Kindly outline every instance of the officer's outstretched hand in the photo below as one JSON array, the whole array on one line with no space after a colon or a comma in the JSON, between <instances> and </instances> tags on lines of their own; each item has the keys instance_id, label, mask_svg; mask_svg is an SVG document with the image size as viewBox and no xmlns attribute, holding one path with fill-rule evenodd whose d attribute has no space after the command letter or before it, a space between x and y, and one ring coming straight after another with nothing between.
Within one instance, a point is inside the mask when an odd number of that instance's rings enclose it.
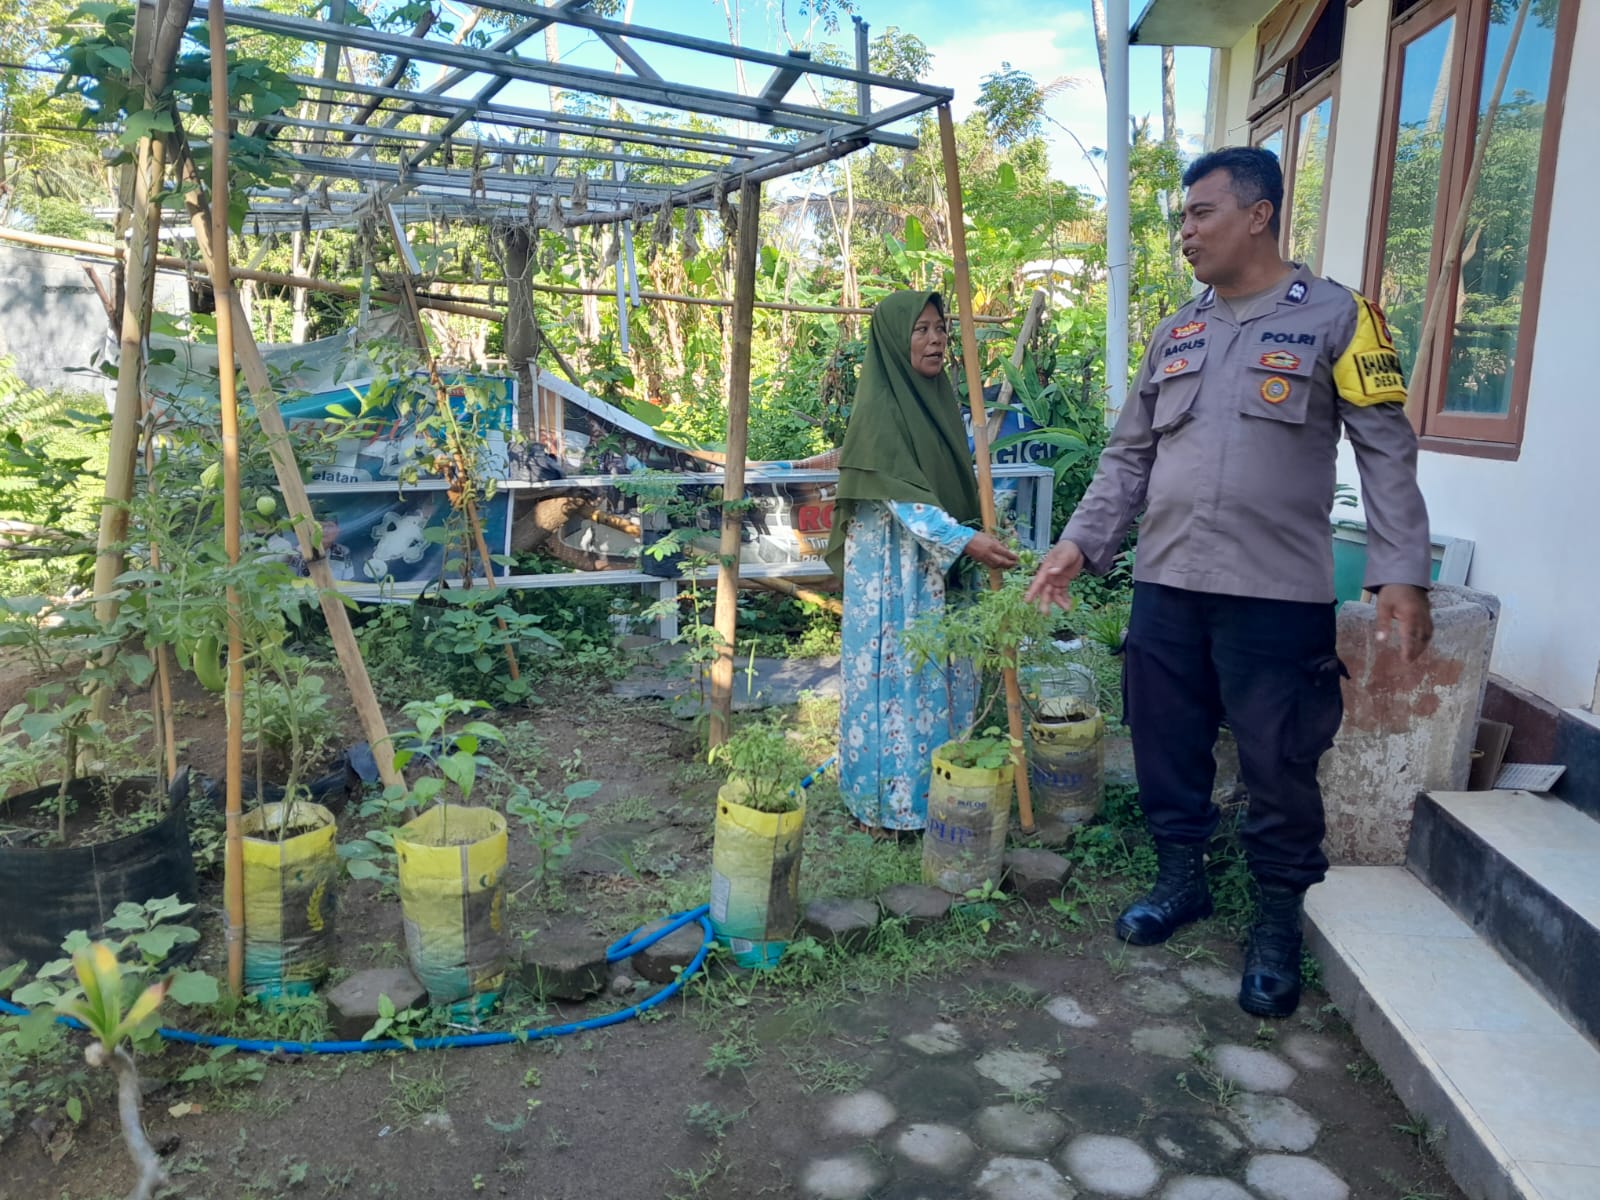
<instances>
[{"instance_id":1,"label":"officer's outstretched hand","mask_svg":"<svg viewBox=\"0 0 1600 1200\"><path fill-rule=\"evenodd\" d=\"M1067 590L1071 582L1084 570L1085 560L1082 551L1076 543L1064 539L1054 545L1040 566L1036 575L1025 594L1025 601L1037 604L1041 611L1048 611L1052 605L1065 610L1071 607L1071 601Z\"/></svg>"},{"instance_id":2,"label":"officer's outstretched hand","mask_svg":"<svg viewBox=\"0 0 1600 1200\"><path fill-rule=\"evenodd\" d=\"M1389 643L1392 629L1397 629L1403 660L1408 663L1416 661L1431 642L1433 631L1430 605L1427 590L1413 585L1391 584L1379 587L1376 604L1376 640L1381 646Z\"/></svg>"}]
</instances>

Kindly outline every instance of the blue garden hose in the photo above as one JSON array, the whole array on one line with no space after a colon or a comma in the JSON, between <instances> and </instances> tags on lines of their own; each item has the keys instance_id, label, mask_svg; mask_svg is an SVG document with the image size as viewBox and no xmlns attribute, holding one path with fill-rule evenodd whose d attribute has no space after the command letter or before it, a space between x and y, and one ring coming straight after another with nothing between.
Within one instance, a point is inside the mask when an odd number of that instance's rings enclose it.
<instances>
[{"instance_id":1,"label":"blue garden hose","mask_svg":"<svg viewBox=\"0 0 1600 1200\"><path fill-rule=\"evenodd\" d=\"M640 927L612 943L606 950L606 963L617 963L653 945L694 921L703 931L702 943L691 961L671 983L637 1003L618 1011L576 1022L511 1031L481 1032L402 1041L397 1039L298 1042L240 1038L161 1027L156 1032L163 1041L209 1048L228 1048L247 1053L338 1054L404 1050L447 1049L499 1045L545 1039L608 1027L631 1020L675 995L702 968L714 938L707 904L669 916L662 927L639 939ZM837 754L813 770L798 786L805 790L837 760ZM0 1015L27 1016L30 1010L0 998ZM78 1030L85 1028L76 1018L57 1017L56 1022Z\"/></svg>"},{"instance_id":2,"label":"blue garden hose","mask_svg":"<svg viewBox=\"0 0 1600 1200\"><path fill-rule=\"evenodd\" d=\"M238 1038L162 1027L155 1031L162 1039L172 1043L212 1048L225 1047L249 1053L340 1054L382 1051L441 1049L499 1045L545 1039L603 1028L630 1020L674 996L702 967L714 939L706 905L668 917L664 927L637 941L637 929L607 947L606 962L616 963L652 945L692 922L699 922L704 939L692 960L670 984L628 1008L577 1022L512 1031L483 1032L409 1040L333 1041L296 1042ZM0 1013L13 1016L28 1016L28 1009L0 999ZM83 1025L73 1018L57 1017L57 1022L81 1030Z\"/></svg>"}]
</instances>

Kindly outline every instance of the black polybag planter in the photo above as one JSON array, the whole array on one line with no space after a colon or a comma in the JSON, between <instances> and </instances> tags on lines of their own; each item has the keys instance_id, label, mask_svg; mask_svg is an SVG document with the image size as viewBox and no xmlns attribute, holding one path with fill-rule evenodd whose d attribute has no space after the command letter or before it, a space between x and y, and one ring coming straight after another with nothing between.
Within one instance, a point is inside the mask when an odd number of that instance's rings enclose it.
<instances>
[{"instance_id":1,"label":"black polybag planter","mask_svg":"<svg viewBox=\"0 0 1600 1200\"><path fill-rule=\"evenodd\" d=\"M175 778L169 792L168 810L159 822L143 830L95 845L68 847L0 846L0 966L25 958L34 968L61 956L61 941L76 928L97 935L121 902L139 903L174 895L183 903L197 900L197 887L188 831L189 771L183 770ZM105 781L87 778L71 781L67 790L80 806L101 803ZM51 785L0 801L0 813L54 798L60 785ZM135 788L152 789L152 779L128 779L114 785L122 795Z\"/></svg>"}]
</instances>

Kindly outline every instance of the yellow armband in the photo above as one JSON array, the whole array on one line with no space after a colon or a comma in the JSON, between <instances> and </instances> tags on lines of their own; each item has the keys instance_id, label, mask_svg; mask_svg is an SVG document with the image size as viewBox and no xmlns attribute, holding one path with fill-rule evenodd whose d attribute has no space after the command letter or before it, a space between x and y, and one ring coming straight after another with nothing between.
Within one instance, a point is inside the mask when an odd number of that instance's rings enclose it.
<instances>
[{"instance_id":1,"label":"yellow armband","mask_svg":"<svg viewBox=\"0 0 1600 1200\"><path fill-rule=\"evenodd\" d=\"M1405 382L1399 357L1380 307L1364 297L1351 292L1358 309L1355 331L1346 349L1334 364L1333 379L1341 398L1353 405L1363 407L1384 403L1405 403L1407 396Z\"/></svg>"}]
</instances>

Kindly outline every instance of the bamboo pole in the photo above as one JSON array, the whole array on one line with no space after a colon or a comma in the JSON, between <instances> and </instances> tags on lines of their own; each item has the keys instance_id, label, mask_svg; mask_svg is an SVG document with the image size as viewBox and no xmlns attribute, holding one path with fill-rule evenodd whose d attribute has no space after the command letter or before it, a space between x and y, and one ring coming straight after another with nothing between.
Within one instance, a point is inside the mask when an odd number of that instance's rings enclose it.
<instances>
[{"instance_id":1,"label":"bamboo pole","mask_svg":"<svg viewBox=\"0 0 1600 1200\"><path fill-rule=\"evenodd\" d=\"M966 248L958 163L952 116L948 105L939 105L938 116L949 217L964 366L967 380L982 515L986 533L994 534L997 526L987 427L976 338L972 320L972 296ZM1024 751L1021 700L1015 668L1003 671L1009 730L1013 755L1020 830L1027 835L1035 831ZM990 589L999 590L1004 582L1001 570L989 568Z\"/></svg>"},{"instance_id":2,"label":"bamboo pole","mask_svg":"<svg viewBox=\"0 0 1600 1200\"><path fill-rule=\"evenodd\" d=\"M1444 257L1434 287L1428 296L1413 369L1413 377L1421 376L1424 386L1414 390L1406 405L1411 414L1416 410L1415 396L1426 392L1435 373L1429 369L1429 358L1449 304L1446 298L1460 255L1461 245L1478 181L1497 117L1501 99L1532 0L1521 0L1478 137L1470 169L1444 251Z\"/></svg>"},{"instance_id":3,"label":"bamboo pole","mask_svg":"<svg viewBox=\"0 0 1600 1200\"><path fill-rule=\"evenodd\" d=\"M0 241L67 253L111 259L123 258L120 247L17 230L0 229ZM357 300L362 296L359 288L308 277L241 267L233 270L233 278L288 288L299 288ZM499 322L506 320L505 301L487 298L479 305L420 291L416 296L420 307ZM829 305L813 305L754 300L753 308L761 310L843 316L870 315L870 308ZM705 297L641 290L640 299L698 306L733 308L734 301L718 297ZM533 291L549 294L579 296L613 296L615 290L534 284ZM186 271L192 264L183 259L165 255L155 258L156 267ZM402 296L388 291L370 293L370 299L385 303L402 304ZM1001 325L1010 322L1013 317L978 314L974 319L977 323ZM486 281L478 286L498 286L504 281Z\"/></svg>"},{"instance_id":4,"label":"bamboo pole","mask_svg":"<svg viewBox=\"0 0 1600 1200\"><path fill-rule=\"evenodd\" d=\"M717 655L711 670L712 698L709 744L714 747L726 741L731 731L731 722L740 553L747 446L755 283L759 251L760 184L746 180L740 187L734 269L735 281L726 451L718 578L713 623L718 634Z\"/></svg>"},{"instance_id":5,"label":"bamboo pole","mask_svg":"<svg viewBox=\"0 0 1600 1200\"><path fill-rule=\"evenodd\" d=\"M807 603L821 607L835 615L842 616L843 612L842 602L838 597L825 595L814 590L796 585L791 581L779 578L740 578L740 586L747 589L777 592Z\"/></svg>"},{"instance_id":6,"label":"bamboo pole","mask_svg":"<svg viewBox=\"0 0 1600 1200\"><path fill-rule=\"evenodd\" d=\"M392 741L353 633L344 600L335 583L324 549L311 533L318 528L265 363L256 344L236 292L230 292L235 348L290 517L301 553L319 599L332 642L355 709L385 786L405 790L405 778L394 766ZM199 175L192 158L186 155L182 159L182 178L190 187L184 196L198 250L210 269L212 262L211 208L202 194Z\"/></svg>"},{"instance_id":7,"label":"bamboo pole","mask_svg":"<svg viewBox=\"0 0 1600 1200\"><path fill-rule=\"evenodd\" d=\"M159 198L165 174L165 143L150 135L139 139L131 168L132 184L127 213L130 235L123 283L119 335L119 363L92 587L97 621L109 627L120 606L113 587L124 566L123 545L126 538L138 450L142 397L144 347L150 325L155 253L160 233ZM144 73L144 102L150 108L160 103L179 43L168 35L175 10L185 22L194 0L168 0L147 35L151 42L148 54L142 53L135 69ZM98 685L92 692L93 717L103 721L110 701L110 689Z\"/></svg>"},{"instance_id":8,"label":"bamboo pole","mask_svg":"<svg viewBox=\"0 0 1600 1200\"><path fill-rule=\"evenodd\" d=\"M230 194L228 155L231 132L228 122L228 63L223 0L209 0L212 134L212 247L210 278L216 304L223 480L225 549L231 570L240 562L240 508L239 437L232 286L229 271L228 217ZM242 849L242 812L244 676L241 599L235 583L230 581L226 590L228 653L226 700L227 721L225 767L225 938L230 992L237 998L243 993L245 918Z\"/></svg>"}]
</instances>

